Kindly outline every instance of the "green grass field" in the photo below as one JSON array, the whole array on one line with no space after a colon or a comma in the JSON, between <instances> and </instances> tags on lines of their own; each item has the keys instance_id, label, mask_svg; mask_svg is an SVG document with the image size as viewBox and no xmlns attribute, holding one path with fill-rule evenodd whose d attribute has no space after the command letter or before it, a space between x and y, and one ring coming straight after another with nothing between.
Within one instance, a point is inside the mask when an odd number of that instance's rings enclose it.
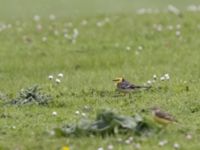
<instances>
[{"instance_id":1,"label":"green grass field","mask_svg":"<svg viewBox=\"0 0 200 150\"><path fill-rule=\"evenodd\" d=\"M71 150L96 150L101 147L107 150L108 145L113 145L115 150L137 149L139 143L142 150L165 150L174 149L174 144L178 143L181 150L199 150L200 130L200 91L200 52L199 48L200 24L199 12L190 12L185 9L191 4L198 4L197 0L192 2L188 0L165 1L155 0L150 3L144 0L140 2L132 1L113 0L107 1L88 0L83 3L79 0L73 1L54 1L50 0L36 1L15 0L6 1L0 0L3 5L0 5L0 117L0 149L5 150L59 150L64 146L69 146ZM171 124L162 132L149 136L119 135L103 137L99 136L61 137L53 136L49 134L54 128L70 123L75 123L83 117L80 113L85 113L87 118L94 119L98 111L105 108L118 113L130 116L154 106L159 106L174 115L178 120L178 124ZM35 104L18 105L6 105L9 101L17 97L20 90L38 84L46 93L51 95L53 99L48 105L43 106ZM157 75L158 79L153 85L153 90L139 92L123 96L115 96L115 86L112 81L115 77L122 76L136 84L143 84L152 79L153 75ZM157 8L161 10L166 10L168 4L173 4L181 9L181 14L177 15L167 12L144 14L140 15L135 12L139 8ZM58 73L64 74L60 84L55 83L55 79ZM169 81L160 81L160 77L167 73L171 76ZM158 143L167 139L167 144L161 147ZM124 142L131 136L134 141L128 144ZM147 119L152 120L151 114L144 114ZM49 74L54 76L53 82L48 79ZM49 20L51 13L56 15L55 21L53 15ZM33 17L38 14L41 18L37 22L37 16ZM187 138L187 134L192 135L192 139ZM85 112L86 107L91 109ZM55 111L58 115L52 115ZM79 111L80 115L75 114Z\"/></svg>"}]
</instances>

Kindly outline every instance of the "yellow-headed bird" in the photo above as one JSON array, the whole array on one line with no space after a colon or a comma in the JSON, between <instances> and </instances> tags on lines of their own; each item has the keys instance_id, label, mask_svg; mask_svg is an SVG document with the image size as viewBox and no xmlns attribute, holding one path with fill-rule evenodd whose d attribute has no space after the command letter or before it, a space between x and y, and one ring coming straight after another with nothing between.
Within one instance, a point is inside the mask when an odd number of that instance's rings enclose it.
<instances>
[{"instance_id":1,"label":"yellow-headed bird","mask_svg":"<svg viewBox=\"0 0 200 150\"><path fill-rule=\"evenodd\" d=\"M118 77L120 78L116 78L113 80L116 84L117 90L124 93L127 93L135 91L139 89L143 89L141 88L147 89L151 87L152 86L144 86L132 84L127 81L122 77Z\"/></svg>"}]
</instances>

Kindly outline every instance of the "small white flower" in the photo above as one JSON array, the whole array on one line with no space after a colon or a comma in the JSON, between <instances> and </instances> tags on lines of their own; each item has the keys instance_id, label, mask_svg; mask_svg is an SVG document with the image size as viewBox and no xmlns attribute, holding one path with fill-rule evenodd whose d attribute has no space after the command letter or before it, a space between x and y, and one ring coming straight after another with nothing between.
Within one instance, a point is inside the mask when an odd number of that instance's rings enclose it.
<instances>
[{"instance_id":1,"label":"small white flower","mask_svg":"<svg viewBox=\"0 0 200 150\"><path fill-rule=\"evenodd\" d=\"M122 142L122 138L118 138L117 140L118 142Z\"/></svg>"},{"instance_id":2,"label":"small white flower","mask_svg":"<svg viewBox=\"0 0 200 150\"><path fill-rule=\"evenodd\" d=\"M119 47L119 43L115 43L114 45L117 49Z\"/></svg>"},{"instance_id":3,"label":"small white flower","mask_svg":"<svg viewBox=\"0 0 200 150\"><path fill-rule=\"evenodd\" d=\"M16 129L16 126L12 126L13 129Z\"/></svg>"},{"instance_id":4,"label":"small white flower","mask_svg":"<svg viewBox=\"0 0 200 150\"><path fill-rule=\"evenodd\" d=\"M153 77L154 81L155 80L157 79L157 75L154 74Z\"/></svg>"},{"instance_id":5,"label":"small white flower","mask_svg":"<svg viewBox=\"0 0 200 150\"><path fill-rule=\"evenodd\" d=\"M129 140L132 141L133 141L133 137L129 137Z\"/></svg>"},{"instance_id":6,"label":"small white flower","mask_svg":"<svg viewBox=\"0 0 200 150\"><path fill-rule=\"evenodd\" d=\"M73 29L73 33L72 38L75 39L76 39L79 34L79 33L78 29L74 28L76 29Z\"/></svg>"},{"instance_id":7,"label":"small white flower","mask_svg":"<svg viewBox=\"0 0 200 150\"><path fill-rule=\"evenodd\" d=\"M195 5L191 5L189 6L188 6L187 10L189 11L193 11L194 12L198 10L197 6Z\"/></svg>"},{"instance_id":8,"label":"small white flower","mask_svg":"<svg viewBox=\"0 0 200 150\"><path fill-rule=\"evenodd\" d=\"M191 134L187 134L186 137L189 141L190 140L192 139L192 135Z\"/></svg>"},{"instance_id":9,"label":"small white flower","mask_svg":"<svg viewBox=\"0 0 200 150\"><path fill-rule=\"evenodd\" d=\"M70 37L66 32L64 35L64 38L69 39L70 39Z\"/></svg>"},{"instance_id":10,"label":"small white flower","mask_svg":"<svg viewBox=\"0 0 200 150\"><path fill-rule=\"evenodd\" d=\"M164 81L165 79L165 77L163 76L159 78L161 79L159 80Z\"/></svg>"},{"instance_id":11,"label":"small white flower","mask_svg":"<svg viewBox=\"0 0 200 150\"><path fill-rule=\"evenodd\" d=\"M110 150L111 150L115 147L111 144L109 145L108 145L107 149Z\"/></svg>"},{"instance_id":12,"label":"small white flower","mask_svg":"<svg viewBox=\"0 0 200 150\"><path fill-rule=\"evenodd\" d=\"M149 80L148 79L147 84L152 84L152 82L153 81Z\"/></svg>"},{"instance_id":13,"label":"small white flower","mask_svg":"<svg viewBox=\"0 0 200 150\"><path fill-rule=\"evenodd\" d=\"M47 41L47 37L42 37L42 41L45 42Z\"/></svg>"},{"instance_id":14,"label":"small white flower","mask_svg":"<svg viewBox=\"0 0 200 150\"><path fill-rule=\"evenodd\" d=\"M144 48L142 46L138 46L138 50L142 50Z\"/></svg>"},{"instance_id":15,"label":"small white flower","mask_svg":"<svg viewBox=\"0 0 200 150\"><path fill-rule=\"evenodd\" d=\"M55 81L58 85L61 81L60 79L56 79Z\"/></svg>"},{"instance_id":16,"label":"small white flower","mask_svg":"<svg viewBox=\"0 0 200 150\"><path fill-rule=\"evenodd\" d=\"M140 149L141 147L142 146L138 143L137 143L134 145L136 149Z\"/></svg>"},{"instance_id":17,"label":"small white flower","mask_svg":"<svg viewBox=\"0 0 200 150\"><path fill-rule=\"evenodd\" d=\"M105 24L102 22L97 22L96 25L99 27L101 27Z\"/></svg>"},{"instance_id":18,"label":"small white flower","mask_svg":"<svg viewBox=\"0 0 200 150\"><path fill-rule=\"evenodd\" d=\"M176 7L172 5L168 5L168 11L176 15L179 15L180 14L180 10Z\"/></svg>"},{"instance_id":19,"label":"small white flower","mask_svg":"<svg viewBox=\"0 0 200 150\"><path fill-rule=\"evenodd\" d=\"M139 51L135 51L135 54L138 55L140 54Z\"/></svg>"},{"instance_id":20,"label":"small white flower","mask_svg":"<svg viewBox=\"0 0 200 150\"><path fill-rule=\"evenodd\" d=\"M59 31L58 30L54 30L54 35L57 36L59 35Z\"/></svg>"},{"instance_id":21,"label":"small white flower","mask_svg":"<svg viewBox=\"0 0 200 150\"><path fill-rule=\"evenodd\" d=\"M64 26L67 27L73 27L73 23L71 22L67 22L69 23L65 23Z\"/></svg>"},{"instance_id":22,"label":"small white flower","mask_svg":"<svg viewBox=\"0 0 200 150\"><path fill-rule=\"evenodd\" d=\"M52 15L49 15L49 19L53 21L54 19L55 21L56 17L54 14L50 14Z\"/></svg>"},{"instance_id":23,"label":"small white flower","mask_svg":"<svg viewBox=\"0 0 200 150\"><path fill-rule=\"evenodd\" d=\"M110 20L111 19L107 17L103 20L106 22L109 22Z\"/></svg>"},{"instance_id":24,"label":"small white flower","mask_svg":"<svg viewBox=\"0 0 200 150\"><path fill-rule=\"evenodd\" d=\"M50 80L52 80L54 78L53 75L49 75L48 78Z\"/></svg>"},{"instance_id":25,"label":"small white flower","mask_svg":"<svg viewBox=\"0 0 200 150\"><path fill-rule=\"evenodd\" d=\"M100 147L96 150L104 150L104 148L102 147Z\"/></svg>"},{"instance_id":26,"label":"small white flower","mask_svg":"<svg viewBox=\"0 0 200 150\"><path fill-rule=\"evenodd\" d=\"M171 25L170 24L167 28L170 30L173 30L174 27Z\"/></svg>"},{"instance_id":27,"label":"small white flower","mask_svg":"<svg viewBox=\"0 0 200 150\"><path fill-rule=\"evenodd\" d=\"M130 46L126 46L126 50L130 51L129 50L132 48Z\"/></svg>"},{"instance_id":28,"label":"small white flower","mask_svg":"<svg viewBox=\"0 0 200 150\"><path fill-rule=\"evenodd\" d=\"M163 28L162 25L158 25L156 28L156 30L160 32L160 30L161 32Z\"/></svg>"},{"instance_id":29,"label":"small white flower","mask_svg":"<svg viewBox=\"0 0 200 150\"><path fill-rule=\"evenodd\" d=\"M132 142L128 139L126 140L125 141L126 144L130 144Z\"/></svg>"},{"instance_id":30,"label":"small white flower","mask_svg":"<svg viewBox=\"0 0 200 150\"><path fill-rule=\"evenodd\" d=\"M7 27L8 28L12 28L12 24L8 24Z\"/></svg>"},{"instance_id":31,"label":"small white flower","mask_svg":"<svg viewBox=\"0 0 200 150\"><path fill-rule=\"evenodd\" d=\"M180 23L179 25L178 23L176 26L176 29L180 29L181 27Z\"/></svg>"},{"instance_id":32,"label":"small white flower","mask_svg":"<svg viewBox=\"0 0 200 150\"><path fill-rule=\"evenodd\" d=\"M161 141L159 142L159 146L163 146L167 144L169 142L166 140Z\"/></svg>"},{"instance_id":33,"label":"small white flower","mask_svg":"<svg viewBox=\"0 0 200 150\"><path fill-rule=\"evenodd\" d=\"M63 73L59 73L58 76L58 77L63 78L64 77Z\"/></svg>"},{"instance_id":34,"label":"small white flower","mask_svg":"<svg viewBox=\"0 0 200 150\"><path fill-rule=\"evenodd\" d=\"M85 113L81 113L82 116L85 117L86 117L86 114Z\"/></svg>"},{"instance_id":35,"label":"small white flower","mask_svg":"<svg viewBox=\"0 0 200 150\"><path fill-rule=\"evenodd\" d=\"M173 147L176 149L179 149L180 147L180 145L178 143L174 143Z\"/></svg>"},{"instance_id":36,"label":"small white flower","mask_svg":"<svg viewBox=\"0 0 200 150\"><path fill-rule=\"evenodd\" d=\"M33 17L34 21L38 22L40 20L40 16L38 15L36 15Z\"/></svg>"},{"instance_id":37,"label":"small white flower","mask_svg":"<svg viewBox=\"0 0 200 150\"><path fill-rule=\"evenodd\" d=\"M87 20L83 20L81 23L81 25L85 26L85 24L86 26L88 22L87 21Z\"/></svg>"},{"instance_id":38,"label":"small white flower","mask_svg":"<svg viewBox=\"0 0 200 150\"><path fill-rule=\"evenodd\" d=\"M57 112L53 111L55 112L52 112L52 115L55 116L57 115Z\"/></svg>"},{"instance_id":39,"label":"small white flower","mask_svg":"<svg viewBox=\"0 0 200 150\"><path fill-rule=\"evenodd\" d=\"M77 110L75 113L77 115L81 114L79 113L81 112Z\"/></svg>"},{"instance_id":40,"label":"small white flower","mask_svg":"<svg viewBox=\"0 0 200 150\"><path fill-rule=\"evenodd\" d=\"M141 8L137 10L137 13L141 15L146 13L146 9L145 8Z\"/></svg>"},{"instance_id":41,"label":"small white flower","mask_svg":"<svg viewBox=\"0 0 200 150\"><path fill-rule=\"evenodd\" d=\"M41 24L37 24L36 27L36 28L37 31L41 31L42 29L42 25Z\"/></svg>"},{"instance_id":42,"label":"small white flower","mask_svg":"<svg viewBox=\"0 0 200 150\"><path fill-rule=\"evenodd\" d=\"M56 135L55 134L55 132L56 131L53 130L49 131L49 134L52 136Z\"/></svg>"},{"instance_id":43,"label":"small white flower","mask_svg":"<svg viewBox=\"0 0 200 150\"><path fill-rule=\"evenodd\" d=\"M176 36L180 36L181 34L181 32L180 31L176 31Z\"/></svg>"},{"instance_id":44,"label":"small white flower","mask_svg":"<svg viewBox=\"0 0 200 150\"><path fill-rule=\"evenodd\" d=\"M166 80L169 80L170 78L169 74L165 74L164 76Z\"/></svg>"}]
</instances>

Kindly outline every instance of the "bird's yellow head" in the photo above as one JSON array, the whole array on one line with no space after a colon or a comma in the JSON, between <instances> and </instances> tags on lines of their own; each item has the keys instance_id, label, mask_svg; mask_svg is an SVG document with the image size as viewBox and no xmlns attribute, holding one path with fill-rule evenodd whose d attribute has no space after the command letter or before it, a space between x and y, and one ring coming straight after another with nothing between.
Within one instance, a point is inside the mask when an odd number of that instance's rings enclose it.
<instances>
[{"instance_id":1,"label":"bird's yellow head","mask_svg":"<svg viewBox=\"0 0 200 150\"><path fill-rule=\"evenodd\" d=\"M122 77L118 77L112 80L117 84L122 82L126 80Z\"/></svg>"}]
</instances>

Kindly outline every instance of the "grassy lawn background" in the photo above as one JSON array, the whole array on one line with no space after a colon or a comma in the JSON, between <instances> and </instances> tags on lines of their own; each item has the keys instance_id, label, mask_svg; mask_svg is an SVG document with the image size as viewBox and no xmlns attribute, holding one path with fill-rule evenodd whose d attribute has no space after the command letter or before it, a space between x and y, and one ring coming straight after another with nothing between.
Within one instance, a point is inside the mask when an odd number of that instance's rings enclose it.
<instances>
[{"instance_id":1,"label":"grassy lawn background","mask_svg":"<svg viewBox=\"0 0 200 150\"><path fill-rule=\"evenodd\" d=\"M176 142L180 144L181 149L199 150L199 144L200 122L199 117L200 113L199 90L200 62L199 41L200 23L199 12L193 13L184 11L182 15L178 16L168 13L139 15L135 14L135 9L143 6L148 7L165 9L169 3L185 9L192 1L165 1L164 3L160 1L153 1L152 3L131 1L86 1L82 2L76 1L52 1L48 0L36 1L15 0L13 1L0 2L5 5L0 5L0 18L3 23L12 25L13 26L0 32L0 92L1 96L0 119L0 149L17 149L21 150L32 149L58 149L65 145L69 145L71 149L83 149L92 150L102 146L106 149L107 145L113 144L115 149L121 150L134 148L134 144L124 144L117 142L117 138L122 138L124 142L129 136L106 137L105 139L100 137L60 138L49 136L48 131L50 131L55 127L59 127L67 123L75 122L81 118L74 113L78 110L82 112L85 106L89 106L92 111L86 114L89 118L94 118L98 110L104 108L108 108L123 114L132 115L138 112L142 109L157 105L173 114L179 121L179 125L171 125L161 134L153 136L149 138L142 138L134 137L144 150L155 149L173 149L173 144ZM48 75L52 74L56 75L61 72L65 75L60 84L49 94L56 95L56 91L63 93L54 99L54 103L48 106L42 106L32 105L18 107L14 106L3 106L4 102L15 97L20 89L37 84L46 89L51 83L48 79ZM159 83L164 89L147 92L136 93L131 96L119 97L113 97L115 89L112 79L117 76L124 76L129 80L139 84L143 84L155 74L159 77L168 72L171 78L168 82ZM71 40L64 38L63 30L67 28L69 35L73 34L75 27L79 32L76 44L72 44ZM35 22L32 16L36 14L41 15L42 19L39 23ZM170 143L161 148L158 144L160 140L166 140ZM54 22L48 19L49 14L55 14L57 18ZM190 132L193 136L193 140L187 140L185 135ZM100 96L99 91L105 91L111 93L110 95ZM42 25L42 31L35 30L38 24ZM162 31L158 31L154 26L162 26ZM107 21L103 26L99 27L98 24L103 22ZM55 110L59 114L56 116L51 115ZM91 88L98 94L90 94ZM175 35L177 31L180 31L180 36ZM138 50L139 45L143 47L143 50ZM82 25L85 19L88 25ZM172 30L168 29L170 25L174 26ZM44 37L48 38L46 42L42 41ZM7 98L3 98L5 94Z\"/></svg>"}]
</instances>

